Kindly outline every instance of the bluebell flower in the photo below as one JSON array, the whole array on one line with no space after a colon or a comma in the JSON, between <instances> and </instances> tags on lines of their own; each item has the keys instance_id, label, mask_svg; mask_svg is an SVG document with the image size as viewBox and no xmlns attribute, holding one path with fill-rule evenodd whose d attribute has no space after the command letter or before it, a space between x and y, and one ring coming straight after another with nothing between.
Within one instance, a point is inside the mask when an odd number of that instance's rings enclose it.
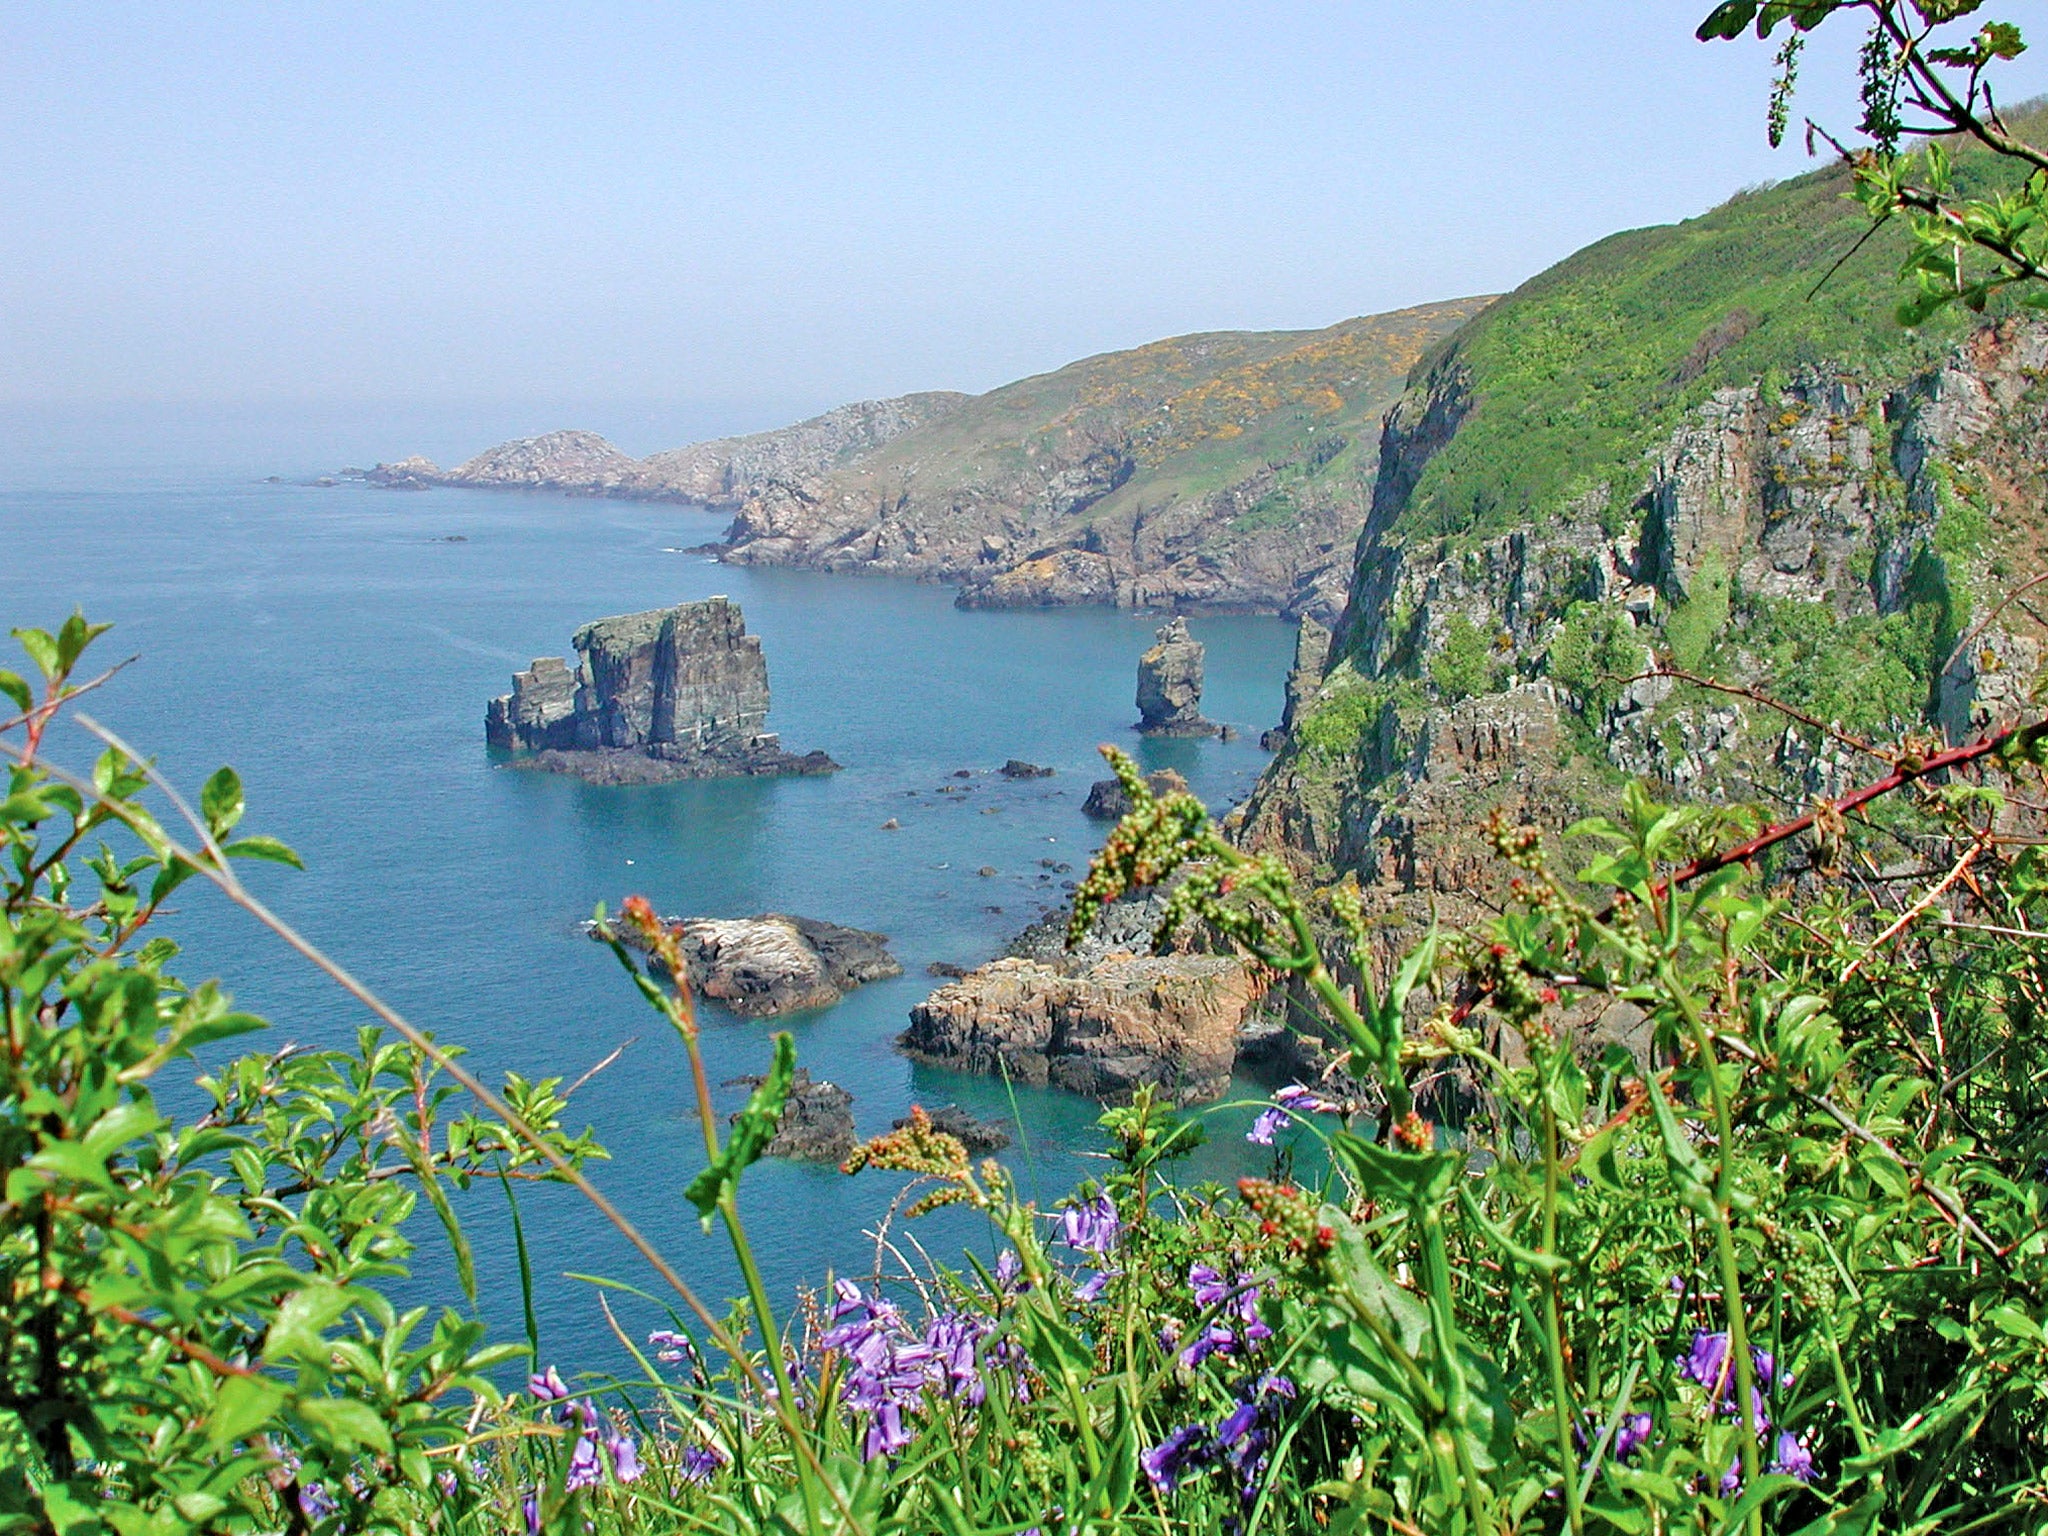
<instances>
[{"instance_id":1,"label":"bluebell flower","mask_svg":"<svg viewBox=\"0 0 2048 1536\"><path fill-rule=\"evenodd\" d=\"M1171 1493L1186 1470L1201 1464L1208 1455L1207 1432L1201 1424L1186 1424L1175 1430L1159 1445L1140 1454L1141 1467L1154 1487L1163 1493Z\"/></svg>"},{"instance_id":2,"label":"bluebell flower","mask_svg":"<svg viewBox=\"0 0 2048 1536\"><path fill-rule=\"evenodd\" d=\"M1297 1083L1284 1086L1273 1094L1273 1099L1281 1108L1300 1114L1337 1113L1339 1106L1305 1086Z\"/></svg>"},{"instance_id":3,"label":"bluebell flower","mask_svg":"<svg viewBox=\"0 0 2048 1536\"><path fill-rule=\"evenodd\" d=\"M1286 1111L1276 1107L1266 1109L1260 1112L1246 1133L1246 1141L1258 1145L1270 1146L1274 1144L1278 1132L1285 1128L1290 1121Z\"/></svg>"},{"instance_id":4,"label":"bluebell flower","mask_svg":"<svg viewBox=\"0 0 2048 1536\"><path fill-rule=\"evenodd\" d=\"M1249 1434L1261 1416L1257 1401L1245 1401L1239 1403L1217 1426L1214 1438L1218 1445L1227 1448L1235 1446Z\"/></svg>"},{"instance_id":5,"label":"bluebell flower","mask_svg":"<svg viewBox=\"0 0 2048 1536\"><path fill-rule=\"evenodd\" d=\"M657 1348L656 1358L663 1363L677 1363L687 1360L696 1361L696 1348L687 1334L674 1330L654 1330L648 1335L647 1342Z\"/></svg>"},{"instance_id":6,"label":"bluebell flower","mask_svg":"<svg viewBox=\"0 0 2048 1536\"><path fill-rule=\"evenodd\" d=\"M338 1503L319 1482L308 1482L301 1485L298 1494L298 1503L301 1511L310 1521L317 1522L331 1517L338 1512Z\"/></svg>"},{"instance_id":7,"label":"bluebell flower","mask_svg":"<svg viewBox=\"0 0 2048 1536\"><path fill-rule=\"evenodd\" d=\"M1789 1431L1781 1431L1776 1438L1774 1456L1769 1468L1772 1473L1790 1476L1803 1483L1811 1481L1815 1471L1812 1452L1804 1438Z\"/></svg>"},{"instance_id":8,"label":"bluebell flower","mask_svg":"<svg viewBox=\"0 0 2048 1536\"><path fill-rule=\"evenodd\" d=\"M1220 1324L1213 1324L1197 1334L1193 1341L1181 1350L1177 1358L1182 1367L1192 1369L1213 1354L1231 1355L1235 1352L1236 1338L1233 1332Z\"/></svg>"},{"instance_id":9,"label":"bluebell flower","mask_svg":"<svg viewBox=\"0 0 2048 1536\"><path fill-rule=\"evenodd\" d=\"M726 1457L714 1447L701 1444L692 1444L683 1449L680 1460L680 1473L685 1481L695 1484L705 1483L725 1465Z\"/></svg>"},{"instance_id":10,"label":"bluebell flower","mask_svg":"<svg viewBox=\"0 0 2048 1536\"><path fill-rule=\"evenodd\" d=\"M528 1382L529 1393L537 1400L544 1402L562 1401L570 1397L571 1392L554 1366L550 1365L542 1372L531 1375Z\"/></svg>"},{"instance_id":11,"label":"bluebell flower","mask_svg":"<svg viewBox=\"0 0 2048 1536\"><path fill-rule=\"evenodd\" d=\"M1730 1338L1726 1332L1697 1331L1687 1352L1676 1361L1679 1375L1706 1388L1718 1410L1732 1417L1737 1415L1737 1385L1730 1353ZM1762 1436L1770 1427L1763 1394L1778 1376L1775 1360L1766 1352L1752 1346L1751 1357L1757 1388L1752 1400L1750 1417L1753 1432ZM1788 1388L1793 1380L1788 1374L1781 1381Z\"/></svg>"},{"instance_id":12,"label":"bluebell flower","mask_svg":"<svg viewBox=\"0 0 2048 1536\"><path fill-rule=\"evenodd\" d=\"M1075 1292L1077 1299L1083 1302L1093 1304L1101 1299L1111 1275L1106 1269L1090 1272L1076 1283Z\"/></svg>"},{"instance_id":13,"label":"bluebell flower","mask_svg":"<svg viewBox=\"0 0 2048 1536\"><path fill-rule=\"evenodd\" d=\"M528 1491L522 1500L522 1511L529 1536L540 1536L542 1525L539 1491L537 1488Z\"/></svg>"},{"instance_id":14,"label":"bluebell flower","mask_svg":"<svg viewBox=\"0 0 2048 1536\"><path fill-rule=\"evenodd\" d=\"M1000 1290L1010 1292L1023 1289L1021 1260L1014 1249L1005 1249L997 1258L994 1270L994 1277Z\"/></svg>"},{"instance_id":15,"label":"bluebell flower","mask_svg":"<svg viewBox=\"0 0 2048 1536\"><path fill-rule=\"evenodd\" d=\"M622 1433L612 1436L605 1445L612 1464L613 1474L619 1483L630 1483L636 1481L643 1475L644 1467L638 1455L636 1443L631 1436Z\"/></svg>"},{"instance_id":16,"label":"bluebell flower","mask_svg":"<svg viewBox=\"0 0 2048 1536\"><path fill-rule=\"evenodd\" d=\"M1197 1263L1191 1266L1189 1273L1189 1285L1195 1303L1204 1309L1218 1305L1225 1300L1229 1293L1229 1287L1219 1272L1209 1265Z\"/></svg>"},{"instance_id":17,"label":"bluebell flower","mask_svg":"<svg viewBox=\"0 0 2048 1536\"><path fill-rule=\"evenodd\" d=\"M897 1307L881 1298L864 1296L850 1281L838 1281L833 1327L820 1337L821 1347L842 1353L846 1362L840 1400L850 1410L870 1417L864 1449L867 1459L896 1452L909 1442L910 1435L903 1422L903 1410L919 1408L938 1351L910 1333Z\"/></svg>"},{"instance_id":18,"label":"bluebell flower","mask_svg":"<svg viewBox=\"0 0 2048 1536\"><path fill-rule=\"evenodd\" d=\"M1648 1412L1625 1416L1618 1424L1612 1445L1612 1456L1619 1461L1625 1461L1649 1442L1653 1431L1653 1418Z\"/></svg>"},{"instance_id":19,"label":"bluebell flower","mask_svg":"<svg viewBox=\"0 0 2048 1536\"><path fill-rule=\"evenodd\" d=\"M565 1478L565 1488L572 1490L595 1486L603 1480L599 1460L599 1445L595 1433L585 1431L577 1436Z\"/></svg>"},{"instance_id":20,"label":"bluebell flower","mask_svg":"<svg viewBox=\"0 0 2048 1536\"><path fill-rule=\"evenodd\" d=\"M991 1326L984 1318L949 1310L934 1317L927 1328L923 1343L930 1352L929 1370L949 1396L978 1407L985 1399L985 1390L977 1360L977 1346Z\"/></svg>"},{"instance_id":21,"label":"bluebell flower","mask_svg":"<svg viewBox=\"0 0 2048 1536\"><path fill-rule=\"evenodd\" d=\"M1115 1206L1105 1194L1099 1196L1083 1205L1067 1207L1061 1214L1062 1240L1075 1250L1102 1255L1109 1253L1114 1247L1120 1234L1121 1224Z\"/></svg>"}]
</instances>

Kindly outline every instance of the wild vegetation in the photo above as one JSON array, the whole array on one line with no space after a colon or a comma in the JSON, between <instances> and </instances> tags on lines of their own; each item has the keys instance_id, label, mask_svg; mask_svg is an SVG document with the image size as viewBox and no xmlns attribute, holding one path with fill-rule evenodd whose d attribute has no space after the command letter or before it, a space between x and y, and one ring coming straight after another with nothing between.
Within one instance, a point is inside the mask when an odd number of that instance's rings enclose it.
<instances>
[{"instance_id":1,"label":"wild vegetation","mask_svg":"<svg viewBox=\"0 0 2048 1536\"><path fill-rule=\"evenodd\" d=\"M2048 1526L2048 980L2043 843L2048 721L2005 721L1955 744L1917 728L1890 747L1862 736L1926 718L1928 662L1975 634L1960 600L1935 588L1846 632L1819 608L1747 594L1703 569L1663 632L1679 660L1712 665L1736 615L1831 741L1868 762L1867 781L1773 824L1751 808L1660 805L1640 785L1566 835L1567 865L1534 829L1495 816L1482 833L1509 877L1500 913L1387 956L1355 878L1304 890L1280 860L1236 846L1189 795L1155 798L1129 760L1109 754L1131 804L1075 895L1074 934L1134 889L1168 892L1159 938L1235 945L1310 1010L1339 1053L1324 1077L1278 1086L1247 1138L1260 1170L1224 1190L1174 1180L1203 1126L1144 1095L1104 1113L1105 1176L1047 1212L921 1117L856 1151L847 1172L917 1185L908 1214L964 1204L993 1225L1001 1257L847 1280L786 1307L761 1285L743 1215L744 1176L772 1134L796 1066L785 1034L742 1114L720 1133L674 938L640 899L598 916L631 983L674 1033L698 1094L705 1160L681 1194L733 1243L747 1295L709 1304L606 1201L589 1174L603 1149L566 1125L559 1084L510 1079L495 1092L262 906L235 874L238 860L297 861L275 838L244 834L241 784L224 768L187 804L144 758L81 713L93 624L18 631L29 675L2 671L0 842L0 1527L25 1533L342 1532L1287 1532L1983 1532ZM459 1288L474 1290L451 1188L538 1179L572 1183L635 1243L649 1273L620 1279L672 1309L623 1381L487 1339L470 1309L397 1310L423 1203ZM381 1018L349 1051L225 1052L263 1026L209 985L178 980L164 903L195 880L209 882ZM1641 654L1612 606L1562 612L1558 680L1594 700ZM1429 682L1447 697L1489 690L1512 660L1470 621L1436 652ZM1899 7L1738 3L1708 25L1818 24L1848 8L1895 20ZM50 729L67 712L105 745L88 769L51 761ZM158 1087L198 1060L199 1104L173 1113ZM1693 385L1743 340L1698 350ZM1914 7L1929 27L1975 6Z\"/></svg>"}]
</instances>

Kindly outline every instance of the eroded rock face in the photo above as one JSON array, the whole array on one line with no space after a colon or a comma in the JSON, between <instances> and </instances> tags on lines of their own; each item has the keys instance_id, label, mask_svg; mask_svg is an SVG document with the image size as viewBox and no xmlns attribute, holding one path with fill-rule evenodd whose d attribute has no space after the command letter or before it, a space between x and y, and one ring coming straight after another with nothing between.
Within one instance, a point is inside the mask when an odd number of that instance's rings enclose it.
<instances>
[{"instance_id":1,"label":"eroded rock face","mask_svg":"<svg viewBox=\"0 0 2048 1536\"><path fill-rule=\"evenodd\" d=\"M1234 958L1196 955L1138 956L1109 955L1074 976L1038 960L1000 958L941 988L912 1010L910 1027L897 1043L913 1059L959 1070L1008 1075L1033 1085L1058 1087L1107 1102L1125 1102L1140 1085L1152 1084L1176 1104L1216 1099L1227 1087L1240 1031L1261 990L1245 965Z\"/></svg>"},{"instance_id":2,"label":"eroded rock face","mask_svg":"<svg viewBox=\"0 0 2048 1536\"><path fill-rule=\"evenodd\" d=\"M1155 632L1155 643L1139 660L1136 701L1141 717L1138 728L1144 734L1175 736L1200 736L1217 734L1217 725L1201 717L1200 706L1204 677L1205 648L1191 636L1184 618L1177 615Z\"/></svg>"},{"instance_id":3,"label":"eroded rock face","mask_svg":"<svg viewBox=\"0 0 2048 1536\"><path fill-rule=\"evenodd\" d=\"M770 700L766 663L759 638L747 634L739 606L722 597L599 620L575 632L576 668L557 657L536 658L529 670L514 674L513 692L490 702L485 736L492 747L539 754L521 765L574 774L601 783L646 783L688 778L831 771L836 765L822 754L791 755L765 726Z\"/></svg>"},{"instance_id":4,"label":"eroded rock face","mask_svg":"<svg viewBox=\"0 0 2048 1536\"><path fill-rule=\"evenodd\" d=\"M903 974L901 965L887 948L889 936L798 916L770 913L742 919L664 918L662 922L677 934L693 991L748 1017L768 1017L802 1009L829 1006L858 985ZM631 929L619 929L626 942L642 949Z\"/></svg>"},{"instance_id":5,"label":"eroded rock face","mask_svg":"<svg viewBox=\"0 0 2048 1536\"><path fill-rule=\"evenodd\" d=\"M1331 638L1330 630L1312 616L1304 615L1297 630L1295 654L1287 676L1282 717L1278 726L1261 733L1260 744L1263 750L1277 751L1287 740L1306 701L1312 698L1322 679L1328 660Z\"/></svg>"}]
</instances>

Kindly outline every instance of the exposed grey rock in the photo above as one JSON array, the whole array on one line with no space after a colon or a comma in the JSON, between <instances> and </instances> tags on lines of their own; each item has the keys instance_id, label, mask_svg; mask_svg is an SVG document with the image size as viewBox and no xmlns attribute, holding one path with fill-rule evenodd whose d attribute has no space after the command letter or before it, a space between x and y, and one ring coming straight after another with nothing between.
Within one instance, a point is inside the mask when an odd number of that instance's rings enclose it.
<instances>
[{"instance_id":1,"label":"exposed grey rock","mask_svg":"<svg viewBox=\"0 0 2048 1536\"><path fill-rule=\"evenodd\" d=\"M1276 751L1286 740L1304 703L1313 696L1322 679L1328 659L1331 631L1311 615L1304 615L1298 627L1295 654L1287 677L1282 719L1277 727L1261 734L1260 743L1264 750Z\"/></svg>"},{"instance_id":2,"label":"exposed grey rock","mask_svg":"<svg viewBox=\"0 0 2048 1536\"><path fill-rule=\"evenodd\" d=\"M1011 1144L1011 1137L999 1122L977 1118L957 1105L946 1105L926 1113L932 1127L959 1140L971 1156L984 1156L1001 1150ZM910 1118L906 1116L892 1121L892 1128L901 1129L910 1124Z\"/></svg>"},{"instance_id":3,"label":"exposed grey rock","mask_svg":"<svg viewBox=\"0 0 2048 1536\"><path fill-rule=\"evenodd\" d=\"M742 919L664 918L663 923L676 933L693 992L720 1002L742 1016L762 1017L835 1004L845 993L865 983L902 974L902 966L887 949L887 935L803 917L772 913ZM632 947L645 949L632 929L621 926L616 931Z\"/></svg>"},{"instance_id":4,"label":"exposed grey rock","mask_svg":"<svg viewBox=\"0 0 2048 1536\"><path fill-rule=\"evenodd\" d=\"M1013 758L1006 761L999 771L1003 777L1013 779L1048 777L1053 776L1055 770L1048 766L1040 766L1018 759Z\"/></svg>"},{"instance_id":5,"label":"exposed grey rock","mask_svg":"<svg viewBox=\"0 0 2048 1536\"><path fill-rule=\"evenodd\" d=\"M836 1163L844 1160L858 1143L852 1109L853 1095L830 1080L813 1080L806 1068L799 1067L794 1072L788 1097L779 1116L775 1133L762 1155L792 1160ZM739 1078L726 1086L757 1087L762 1080L758 1075ZM737 1111L728 1120L737 1121Z\"/></svg>"},{"instance_id":6,"label":"exposed grey rock","mask_svg":"<svg viewBox=\"0 0 2048 1536\"><path fill-rule=\"evenodd\" d=\"M1145 652L1139 661L1136 702L1142 716L1137 728L1144 734L1171 736L1204 736L1217 734L1218 726L1200 716L1200 705L1204 676L1205 649L1189 632L1184 618L1177 615L1155 632L1155 645Z\"/></svg>"},{"instance_id":7,"label":"exposed grey rock","mask_svg":"<svg viewBox=\"0 0 2048 1536\"><path fill-rule=\"evenodd\" d=\"M1117 821L1129 813L1131 806L1119 780L1112 777L1094 782L1082 807L1083 813L1092 818ZM1171 768L1158 770L1146 776L1145 782L1157 799L1170 794L1190 792L1190 787L1184 777Z\"/></svg>"},{"instance_id":8,"label":"exposed grey rock","mask_svg":"<svg viewBox=\"0 0 2048 1536\"><path fill-rule=\"evenodd\" d=\"M513 692L490 702L485 736L492 747L539 754L519 764L614 785L709 777L819 773L838 767L822 753L791 755L765 727L770 701L766 664L759 638L747 634L740 607L721 596L672 608L617 616L586 625L572 636L579 660L574 670L560 657L537 658L527 671L515 673Z\"/></svg>"}]
</instances>

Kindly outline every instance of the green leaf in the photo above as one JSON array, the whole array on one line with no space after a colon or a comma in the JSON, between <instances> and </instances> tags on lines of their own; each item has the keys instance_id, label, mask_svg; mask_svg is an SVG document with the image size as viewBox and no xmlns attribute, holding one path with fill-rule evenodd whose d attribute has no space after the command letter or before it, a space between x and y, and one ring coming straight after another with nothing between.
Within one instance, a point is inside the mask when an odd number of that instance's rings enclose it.
<instances>
[{"instance_id":1,"label":"green leaf","mask_svg":"<svg viewBox=\"0 0 2048 1536\"><path fill-rule=\"evenodd\" d=\"M687 1185L684 1196L699 1210L702 1224L707 1233L720 1200L744 1169L756 1161L775 1134L780 1114L790 1091L795 1069L795 1048L791 1034L784 1032L774 1035L774 1058L768 1073L749 1098L733 1125L724 1147L712 1163Z\"/></svg>"},{"instance_id":2,"label":"green leaf","mask_svg":"<svg viewBox=\"0 0 2048 1536\"><path fill-rule=\"evenodd\" d=\"M1701 41L1725 40L1738 37L1756 16L1759 9L1759 0L1724 0L1723 4L1717 5L1696 31L1696 38Z\"/></svg>"},{"instance_id":3,"label":"green leaf","mask_svg":"<svg viewBox=\"0 0 2048 1536\"><path fill-rule=\"evenodd\" d=\"M200 805L203 818L210 833L217 839L225 837L241 819L246 808L243 787L238 775L233 768L224 765L208 778L201 790Z\"/></svg>"},{"instance_id":4,"label":"green leaf","mask_svg":"<svg viewBox=\"0 0 2048 1536\"><path fill-rule=\"evenodd\" d=\"M370 1405L358 1399L345 1397L318 1397L304 1400L298 1406L299 1417L333 1442L344 1447L367 1447L387 1453L391 1452L393 1445L388 1427Z\"/></svg>"},{"instance_id":5,"label":"green leaf","mask_svg":"<svg viewBox=\"0 0 2048 1536\"><path fill-rule=\"evenodd\" d=\"M278 839L267 835L256 834L225 844L222 851L229 857L252 858L283 864L302 870L305 866L295 851Z\"/></svg>"},{"instance_id":6,"label":"green leaf","mask_svg":"<svg viewBox=\"0 0 2048 1536\"><path fill-rule=\"evenodd\" d=\"M26 713L34 707L34 695L28 683L16 673L10 670L0 669L0 695L5 695L21 712Z\"/></svg>"},{"instance_id":7,"label":"green leaf","mask_svg":"<svg viewBox=\"0 0 2048 1536\"><path fill-rule=\"evenodd\" d=\"M17 629L9 631L48 681L59 675L57 642L48 632L38 629Z\"/></svg>"},{"instance_id":8,"label":"green leaf","mask_svg":"<svg viewBox=\"0 0 2048 1536\"><path fill-rule=\"evenodd\" d=\"M289 1395L281 1384L260 1376L236 1376L224 1383L207 1418L207 1432L210 1445L219 1448L252 1435L273 1417Z\"/></svg>"},{"instance_id":9,"label":"green leaf","mask_svg":"<svg viewBox=\"0 0 2048 1536\"><path fill-rule=\"evenodd\" d=\"M1412 1209L1438 1204L1448 1196L1465 1161L1453 1150L1419 1154L1391 1149L1345 1131L1332 1134L1331 1145L1358 1175L1363 1191L1372 1198L1392 1202Z\"/></svg>"},{"instance_id":10,"label":"green leaf","mask_svg":"<svg viewBox=\"0 0 2048 1536\"><path fill-rule=\"evenodd\" d=\"M326 1328L350 1308L349 1293L331 1283L316 1281L296 1290L281 1303L266 1334L263 1359L271 1363L294 1357L324 1367L330 1348L324 1335Z\"/></svg>"}]
</instances>

